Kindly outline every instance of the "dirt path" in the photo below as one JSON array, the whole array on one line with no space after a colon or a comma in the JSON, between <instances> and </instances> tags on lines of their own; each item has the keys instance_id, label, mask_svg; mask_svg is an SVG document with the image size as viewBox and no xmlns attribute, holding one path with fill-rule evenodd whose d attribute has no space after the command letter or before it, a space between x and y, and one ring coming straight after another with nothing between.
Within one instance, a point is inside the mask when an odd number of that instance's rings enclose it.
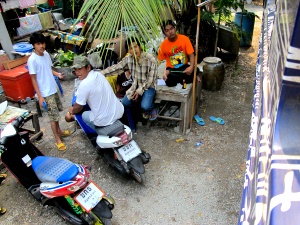
<instances>
[{"instance_id":1,"label":"dirt path","mask_svg":"<svg viewBox=\"0 0 300 225\"><path fill-rule=\"evenodd\" d=\"M71 137L65 139L68 150L63 153L56 150L46 115L40 118L41 127L44 132L44 137L35 144L46 154L66 158L77 163L88 164L92 166L92 177L101 187L115 198L117 205L113 211L114 215L112 221L114 225L148 224L157 225L161 224L214 225L231 225L237 223L245 168L244 165L247 151L251 114L251 107L257 50L261 26L261 21L256 20L252 46L248 49L241 49L238 71L234 71L234 62L226 63L226 77L220 92L203 91L203 102L200 108L200 113L206 124L203 128L194 123L191 132L187 135L176 134L171 127L154 126L149 129L139 125L135 139L141 148L151 153L152 159L146 167L146 183L142 186L132 180L124 179L109 167L102 158L98 159L96 152L81 130L77 130ZM6 184L0 187L0 204L8 208L6 215L0 217L0 224L10 225L19 224L25 225L30 224L58 224L66 224L53 210L42 208L9 173ZM73 82L61 82L66 93L63 102L66 113L71 101L71 94L73 87ZM223 117L226 125L222 126L208 120L211 115ZM181 137L189 140L178 144L175 140ZM257 6L252 7L261 14L262 8ZM194 144L202 139L203 144L198 147ZM63 122L62 127L71 126ZM23 107L35 107L29 104Z\"/></svg>"}]
</instances>

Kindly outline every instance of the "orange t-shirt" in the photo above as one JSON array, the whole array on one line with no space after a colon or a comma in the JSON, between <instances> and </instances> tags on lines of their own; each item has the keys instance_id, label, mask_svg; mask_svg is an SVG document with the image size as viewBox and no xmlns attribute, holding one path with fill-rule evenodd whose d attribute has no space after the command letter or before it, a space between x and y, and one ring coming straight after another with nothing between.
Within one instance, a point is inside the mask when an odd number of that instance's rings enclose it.
<instances>
[{"instance_id":1,"label":"orange t-shirt","mask_svg":"<svg viewBox=\"0 0 300 225\"><path fill-rule=\"evenodd\" d=\"M188 55L193 53L195 51L194 50L189 38L185 35L177 34L178 37L176 41L172 42L169 41L168 38L164 40L160 46L158 53L158 59L161 60L166 60L166 67L176 68L180 68L183 65L188 64Z\"/></svg>"}]
</instances>

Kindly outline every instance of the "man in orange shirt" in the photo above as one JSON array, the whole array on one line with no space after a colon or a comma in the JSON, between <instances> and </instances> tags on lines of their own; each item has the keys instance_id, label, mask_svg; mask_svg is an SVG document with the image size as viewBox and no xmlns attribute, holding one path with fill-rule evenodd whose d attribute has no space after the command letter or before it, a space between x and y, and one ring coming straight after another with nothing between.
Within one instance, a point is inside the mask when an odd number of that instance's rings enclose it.
<instances>
[{"instance_id":1,"label":"man in orange shirt","mask_svg":"<svg viewBox=\"0 0 300 225\"><path fill-rule=\"evenodd\" d=\"M193 77L194 65L195 61L194 50L190 40L187 36L181 34L177 34L175 25L173 21L169 20L163 23L162 29L164 33L167 38L163 41L159 49L158 54L159 61L166 60L166 69L164 72L163 80L164 79L168 87L176 86L178 82L179 83L183 84L183 80L185 80L185 83L193 83ZM198 70L197 74L200 72Z\"/></svg>"}]
</instances>

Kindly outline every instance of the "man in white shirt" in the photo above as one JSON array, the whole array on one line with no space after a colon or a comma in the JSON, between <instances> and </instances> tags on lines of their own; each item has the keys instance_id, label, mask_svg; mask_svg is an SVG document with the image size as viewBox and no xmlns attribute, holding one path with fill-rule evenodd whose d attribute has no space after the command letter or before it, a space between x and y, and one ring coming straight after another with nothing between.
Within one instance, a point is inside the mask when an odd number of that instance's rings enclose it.
<instances>
[{"instance_id":1,"label":"man in white shirt","mask_svg":"<svg viewBox=\"0 0 300 225\"><path fill-rule=\"evenodd\" d=\"M79 113L86 104L87 103L92 110L83 112L82 117L85 123L90 127L95 130L95 126L102 127L110 125L122 117L124 112L124 108L122 104L119 100L115 95L108 81L100 72L92 70L92 67L89 62L87 57L83 56L76 56L74 60L72 68L75 69L75 73L81 81L77 90L77 94L76 101L73 107L70 108L68 113L71 115Z\"/></svg>"},{"instance_id":2,"label":"man in white shirt","mask_svg":"<svg viewBox=\"0 0 300 225\"><path fill-rule=\"evenodd\" d=\"M55 138L57 148L62 151L66 150L66 146L64 144L61 140L61 136L67 136L72 133L68 130L61 130L59 124L59 111L63 110L62 104L58 95L57 90L56 83L53 75L58 77L60 79L64 77L63 74L52 70L52 62L50 56L46 50L45 52L45 38L43 34L39 32L35 32L30 38L30 43L34 46L34 51L29 58L27 63L29 72L31 76L32 83L35 91L38 97L39 103L40 106L45 108L48 114L50 121L51 128Z\"/></svg>"}]
</instances>

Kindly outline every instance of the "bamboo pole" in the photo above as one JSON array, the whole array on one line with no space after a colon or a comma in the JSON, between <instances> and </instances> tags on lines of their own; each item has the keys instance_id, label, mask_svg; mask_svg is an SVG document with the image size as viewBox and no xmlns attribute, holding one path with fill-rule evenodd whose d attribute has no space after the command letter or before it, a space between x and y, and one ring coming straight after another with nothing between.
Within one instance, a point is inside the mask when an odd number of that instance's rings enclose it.
<instances>
[{"instance_id":1,"label":"bamboo pole","mask_svg":"<svg viewBox=\"0 0 300 225\"><path fill-rule=\"evenodd\" d=\"M201 10L199 6L198 8L197 24L196 39L196 44L195 51L196 49L196 54L194 62L194 71L193 78L192 95L192 107L190 119L190 125L192 125L193 118L195 113L195 101L196 83L197 82L196 75L197 71L198 51L199 33L200 27L200 22ZM201 2L201 0L198 0L199 5Z\"/></svg>"},{"instance_id":2,"label":"bamboo pole","mask_svg":"<svg viewBox=\"0 0 300 225\"><path fill-rule=\"evenodd\" d=\"M198 8L197 24L196 39L196 45L195 50L196 48L196 54L194 64L193 84L192 93L192 107L190 119L190 123L192 126L192 123L195 111L195 101L196 83L196 79L198 55L198 45L199 39L200 23L200 19L201 13L200 9L201 7L206 5L212 2L214 2L214 0L208 0L202 3L201 4L201 0L198 0L198 5L196 5Z\"/></svg>"}]
</instances>

